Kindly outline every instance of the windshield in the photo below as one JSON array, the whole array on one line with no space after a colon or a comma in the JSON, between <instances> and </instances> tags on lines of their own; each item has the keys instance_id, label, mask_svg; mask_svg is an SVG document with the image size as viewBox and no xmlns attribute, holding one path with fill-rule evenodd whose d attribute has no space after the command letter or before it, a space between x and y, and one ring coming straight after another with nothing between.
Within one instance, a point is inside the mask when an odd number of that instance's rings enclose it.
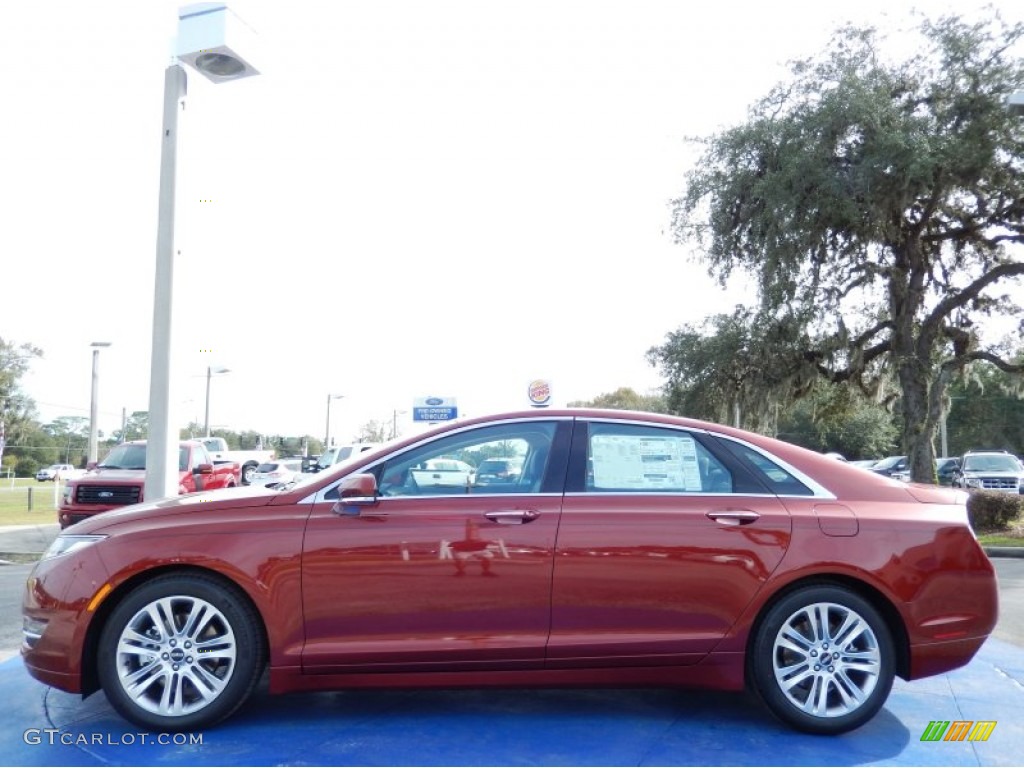
<instances>
[{"instance_id":1,"label":"windshield","mask_svg":"<svg viewBox=\"0 0 1024 768\"><path fill-rule=\"evenodd\" d=\"M905 460L906 456L893 456L882 460L872 465L872 469L876 470L881 469L889 469L896 466L901 462Z\"/></svg>"},{"instance_id":2,"label":"windshield","mask_svg":"<svg viewBox=\"0 0 1024 768\"><path fill-rule=\"evenodd\" d=\"M964 471L983 472L1017 472L1021 471L1020 465L1011 455L991 455L989 456L971 456L965 458L963 467Z\"/></svg>"},{"instance_id":3,"label":"windshield","mask_svg":"<svg viewBox=\"0 0 1024 768\"><path fill-rule=\"evenodd\" d=\"M115 447L98 466L107 469L144 470L146 466L146 446L138 444L122 444ZM179 471L186 471L188 464L188 453L187 448L181 447L179 451Z\"/></svg>"}]
</instances>

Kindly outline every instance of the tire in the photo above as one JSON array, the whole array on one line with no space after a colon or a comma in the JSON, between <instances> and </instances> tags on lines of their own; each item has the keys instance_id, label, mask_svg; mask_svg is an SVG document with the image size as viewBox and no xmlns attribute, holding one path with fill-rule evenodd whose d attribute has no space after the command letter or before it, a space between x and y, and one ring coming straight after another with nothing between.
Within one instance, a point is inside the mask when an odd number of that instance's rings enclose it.
<instances>
[{"instance_id":1,"label":"tire","mask_svg":"<svg viewBox=\"0 0 1024 768\"><path fill-rule=\"evenodd\" d=\"M771 712L782 721L802 731L819 734L838 734L857 728L871 719L885 703L891 689L895 672L895 651L891 633L881 615L869 602L844 587L819 585L803 588L785 597L769 609L754 638L749 657L750 678L755 690Z\"/></svg>"},{"instance_id":2,"label":"tire","mask_svg":"<svg viewBox=\"0 0 1024 768\"><path fill-rule=\"evenodd\" d=\"M242 466L241 477L241 485L247 485L251 484L252 476L256 471L258 464L249 463Z\"/></svg>"},{"instance_id":3,"label":"tire","mask_svg":"<svg viewBox=\"0 0 1024 768\"><path fill-rule=\"evenodd\" d=\"M126 719L144 728L164 732L188 731L206 728L228 717L244 703L258 682L265 664L266 648L258 616L245 597L235 589L209 577L194 574L157 577L133 590L112 612L102 630L98 652L99 681L112 706Z\"/></svg>"}]
</instances>

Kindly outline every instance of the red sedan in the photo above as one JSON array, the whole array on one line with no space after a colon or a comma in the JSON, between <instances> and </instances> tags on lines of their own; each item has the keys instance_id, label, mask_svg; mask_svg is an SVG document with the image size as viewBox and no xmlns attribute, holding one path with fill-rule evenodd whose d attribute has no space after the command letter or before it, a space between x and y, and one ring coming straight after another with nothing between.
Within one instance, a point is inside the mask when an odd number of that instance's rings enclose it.
<instances>
[{"instance_id":1,"label":"red sedan","mask_svg":"<svg viewBox=\"0 0 1024 768\"><path fill-rule=\"evenodd\" d=\"M276 490L253 488L218 491L143 504L92 518L64 531L30 575L24 600L24 660L33 677L63 690L87 695L101 688L124 718L159 731L199 729L224 719L242 705L268 665L271 692L386 686L678 685L730 690L753 689L778 718L804 731L839 734L865 723L884 705L895 675L911 681L967 664L996 625L997 589L993 568L968 527L964 492L894 481L783 442L724 426L661 415L617 411L567 410L514 413L463 421L367 453L349 463ZM519 473L478 485L472 473L452 473L453 484L416 482L433 460L454 459L477 468L490 457L516 457Z\"/></svg>"}]
</instances>

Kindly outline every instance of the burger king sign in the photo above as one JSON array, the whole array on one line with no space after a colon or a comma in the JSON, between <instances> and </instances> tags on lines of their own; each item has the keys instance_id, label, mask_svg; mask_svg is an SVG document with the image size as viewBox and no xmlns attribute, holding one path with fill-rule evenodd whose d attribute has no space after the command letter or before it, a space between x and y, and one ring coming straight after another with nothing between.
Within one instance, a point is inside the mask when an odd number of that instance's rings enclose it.
<instances>
[{"instance_id":1,"label":"burger king sign","mask_svg":"<svg viewBox=\"0 0 1024 768\"><path fill-rule=\"evenodd\" d=\"M530 382L528 386L528 398L531 406L536 407L546 407L550 404L551 398L551 386L549 381L541 379L537 379Z\"/></svg>"}]
</instances>

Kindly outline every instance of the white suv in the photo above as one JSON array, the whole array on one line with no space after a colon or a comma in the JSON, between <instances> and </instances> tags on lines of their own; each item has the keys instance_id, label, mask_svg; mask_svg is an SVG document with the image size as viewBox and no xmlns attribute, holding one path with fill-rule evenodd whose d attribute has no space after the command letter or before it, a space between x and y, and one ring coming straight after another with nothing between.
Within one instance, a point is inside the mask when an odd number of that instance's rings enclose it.
<instances>
[{"instance_id":1,"label":"white suv","mask_svg":"<svg viewBox=\"0 0 1024 768\"><path fill-rule=\"evenodd\" d=\"M978 451L965 453L958 469L953 476L952 484L956 487L1003 491L1013 493L1024 493L1024 467L1016 457L1004 451Z\"/></svg>"},{"instance_id":2,"label":"white suv","mask_svg":"<svg viewBox=\"0 0 1024 768\"><path fill-rule=\"evenodd\" d=\"M55 464L39 470L36 475L36 481L55 481L58 479L66 480L79 477L83 473L72 465L68 464Z\"/></svg>"},{"instance_id":3,"label":"white suv","mask_svg":"<svg viewBox=\"0 0 1024 768\"><path fill-rule=\"evenodd\" d=\"M319 471L340 463L352 460L362 453L373 449L379 447L382 443L366 442L332 447L325 451L316 461L315 468L311 471Z\"/></svg>"}]
</instances>

